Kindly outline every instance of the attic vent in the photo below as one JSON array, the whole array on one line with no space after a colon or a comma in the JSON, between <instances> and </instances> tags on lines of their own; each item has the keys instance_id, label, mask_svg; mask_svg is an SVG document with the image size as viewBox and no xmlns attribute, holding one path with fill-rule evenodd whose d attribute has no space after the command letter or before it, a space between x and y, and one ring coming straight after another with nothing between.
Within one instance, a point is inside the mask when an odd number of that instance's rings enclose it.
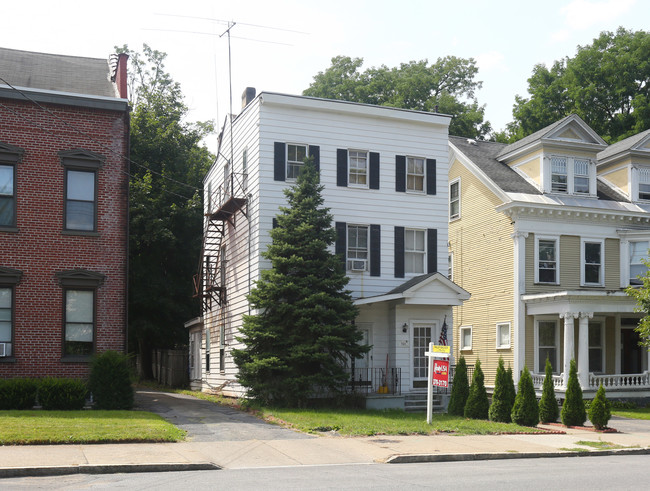
<instances>
[{"instance_id":1,"label":"attic vent","mask_svg":"<svg viewBox=\"0 0 650 491\"><path fill-rule=\"evenodd\" d=\"M118 55L116 54L111 54L108 61L110 69L111 79L112 82L115 82L118 63Z\"/></svg>"}]
</instances>

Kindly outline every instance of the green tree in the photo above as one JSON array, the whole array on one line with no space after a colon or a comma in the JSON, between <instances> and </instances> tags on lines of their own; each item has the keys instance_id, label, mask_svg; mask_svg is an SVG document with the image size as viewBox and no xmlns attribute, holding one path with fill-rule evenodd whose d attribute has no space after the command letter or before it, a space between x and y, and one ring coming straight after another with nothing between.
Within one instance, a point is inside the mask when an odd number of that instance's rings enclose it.
<instances>
[{"instance_id":1,"label":"green tree","mask_svg":"<svg viewBox=\"0 0 650 491\"><path fill-rule=\"evenodd\" d=\"M587 418L585 406L583 398L582 390L579 383L577 373L577 365L573 358L570 362L569 376L564 400L561 411L561 417L562 423L566 426L583 426Z\"/></svg>"},{"instance_id":2,"label":"green tree","mask_svg":"<svg viewBox=\"0 0 650 491\"><path fill-rule=\"evenodd\" d=\"M198 314L198 303L192 296L192 277L195 272L201 248L203 227L201 194L202 180L214 158L201 142L212 128L210 123L188 123L184 121L188 110L184 102L180 87L164 69L165 54L144 45L142 54L129 50L127 46L117 49L130 55L129 81L132 109L130 135L131 141L129 243L129 347L141 356L142 376L152 378L151 355L153 348L171 348L185 345L187 336L182 323Z\"/></svg>"},{"instance_id":3,"label":"green tree","mask_svg":"<svg viewBox=\"0 0 650 491\"><path fill-rule=\"evenodd\" d=\"M543 423L556 422L559 415L559 408L554 389L552 366L547 356L545 368L545 376L543 384L542 395L539 404L539 413L540 421Z\"/></svg>"},{"instance_id":4,"label":"green tree","mask_svg":"<svg viewBox=\"0 0 650 491\"><path fill-rule=\"evenodd\" d=\"M507 380L507 385L506 383L507 391L508 404L511 409L514 404L516 396L516 390L514 382L513 372L512 367L509 366L506 372Z\"/></svg>"},{"instance_id":5,"label":"green tree","mask_svg":"<svg viewBox=\"0 0 650 491\"><path fill-rule=\"evenodd\" d=\"M453 379L450 399L448 407L448 415L464 416L464 410L468 395L469 395L469 385L465 358L461 355L454 370L454 375Z\"/></svg>"},{"instance_id":6,"label":"green tree","mask_svg":"<svg viewBox=\"0 0 650 491\"><path fill-rule=\"evenodd\" d=\"M511 415L513 423L525 426L536 426L539 422L539 410L535 392L531 376L525 365L518 384L518 389Z\"/></svg>"},{"instance_id":7,"label":"green tree","mask_svg":"<svg viewBox=\"0 0 650 491\"><path fill-rule=\"evenodd\" d=\"M595 397L592 401L589 408L589 419L596 429L601 430L607 427L607 423L611 417L611 410L610 403L606 397L604 388L601 383Z\"/></svg>"},{"instance_id":8,"label":"green tree","mask_svg":"<svg viewBox=\"0 0 650 491\"><path fill-rule=\"evenodd\" d=\"M493 421L510 423L511 421L511 412L514 401L510 399L510 393L508 375L505 369L502 357L500 357L499 360L496 373L494 390L492 398L492 402L489 408L489 419Z\"/></svg>"},{"instance_id":9,"label":"green tree","mask_svg":"<svg viewBox=\"0 0 650 491\"><path fill-rule=\"evenodd\" d=\"M276 226L271 232L272 242L263 256L271 261L271 269L262 271L260 279L249 296L250 305L261 312L256 315L245 316L239 340L245 344L245 349L233 350L234 359L239 368L238 380L248 389L251 397L265 404L302 406L320 390L326 389L335 394L343 390L350 376L343 367L351 357L358 358L369 351L369 346L361 345L362 335L352 322L358 313L349 292L344 289L348 281L340 257L331 253L328 248L336 238L329 209L323 207L322 188L316 168L311 160L307 158L295 186L285 191L289 207L281 207Z\"/></svg>"},{"instance_id":10,"label":"green tree","mask_svg":"<svg viewBox=\"0 0 650 491\"><path fill-rule=\"evenodd\" d=\"M536 65L529 80L528 98L517 96L513 111L514 121L507 127L512 139L522 138L572 113L576 113L583 119L609 144L646 130L650 124L650 33L643 31L631 31L620 27L616 33L605 31L589 45L578 47L576 55L555 61L550 69L543 65Z\"/></svg>"},{"instance_id":11,"label":"green tree","mask_svg":"<svg viewBox=\"0 0 650 491\"><path fill-rule=\"evenodd\" d=\"M362 72L363 59L339 56L332 58L332 65L324 71L318 73L309 88L303 91L303 95L431 112L436 111L454 116L449 127L450 134L474 138L485 138L491 130L490 122L484 121L484 106L479 106L475 92L482 87L482 82L474 80L478 73L478 68L474 59L466 59L450 56L439 58L431 65L427 60L404 62L398 67L390 68L384 65L369 68Z\"/></svg>"},{"instance_id":12,"label":"green tree","mask_svg":"<svg viewBox=\"0 0 650 491\"><path fill-rule=\"evenodd\" d=\"M481 367L480 360L477 360L474 370L471 384L469 390L469 394L465 405L464 414L466 418L487 420L489 411L489 402L484 382L484 376Z\"/></svg>"},{"instance_id":13,"label":"green tree","mask_svg":"<svg viewBox=\"0 0 650 491\"><path fill-rule=\"evenodd\" d=\"M643 263L648 269L643 275L638 276L642 283L640 286L628 286L626 289L626 294L634 298L637 304L636 311L644 314L635 330L639 333L640 344L650 349L650 261L643 259Z\"/></svg>"}]
</instances>

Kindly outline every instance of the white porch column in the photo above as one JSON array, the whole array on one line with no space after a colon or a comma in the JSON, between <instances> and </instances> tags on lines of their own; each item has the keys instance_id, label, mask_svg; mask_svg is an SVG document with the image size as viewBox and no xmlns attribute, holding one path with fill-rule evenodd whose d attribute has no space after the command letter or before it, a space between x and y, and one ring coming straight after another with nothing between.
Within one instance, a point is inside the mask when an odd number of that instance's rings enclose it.
<instances>
[{"instance_id":1,"label":"white porch column","mask_svg":"<svg viewBox=\"0 0 650 491\"><path fill-rule=\"evenodd\" d=\"M589 387L589 342L588 327L589 321L593 316L593 312L580 312L579 317L579 328L578 351L578 374L580 385L583 390Z\"/></svg>"},{"instance_id":2,"label":"white porch column","mask_svg":"<svg viewBox=\"0 0 650 491\"><path fill-rule=\"evenodd\" d=\"M526 325L525 320L525 307L521 299L522 294L525 293L525 251L526 239L528 236L528 232L516 231L511 236L514 242L514 293L513 297L514 310L513 341L514 345L513 356L513 376L515 384L517 384L525 363L525 329Z\"/></svg>"},{"instance_id":3,"label":"white porch column","mask_svg":"<svg viewBox=\"0 0 650 491\"><path fill-rule=\"evenodd\" d=\"M574 341L574 319L578 317L578 313L570 312L566 312L559 315L564 319L564 348L563 371L563 387L567 387L570 365L570 361L575 358Z\"/></svg>"}]
</instances>

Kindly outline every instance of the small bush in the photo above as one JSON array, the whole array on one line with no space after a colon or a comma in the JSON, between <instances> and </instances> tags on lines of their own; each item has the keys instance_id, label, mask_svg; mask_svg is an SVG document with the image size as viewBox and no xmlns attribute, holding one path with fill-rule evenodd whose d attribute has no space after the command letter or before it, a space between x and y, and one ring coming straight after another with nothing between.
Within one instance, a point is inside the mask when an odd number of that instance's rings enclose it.
<instances>
[{"instance_id":1,"label":"small bush","mask_svg":"<svg viewBox=\"0 0 650 491\"><path fill-rule=\"evenodd\" d=\"M464 415L466 418L487 420L489 416L489 402L484 383L484 377L479 360L477 360L474 371L473 377L464 411Z\"/></svg>"},{"instance_id":2,"label":"small bush","mask_svg":"<svg viewBox=\"0 0 650 491\"><path fill-rule=\"evenodd\" d=\"M43 409L48 410L78 410L84 408L87 391L87 387L84 381L78 379L58 378L48 377L40 380L38 388L38 399Z\"/></svg>"},{"instance_id":3,"label":"small bush","mask_svg":"<svg viewBox=\"0 0 650 491\"><path fill-rule=\"evenodd\" d=\"M611 409L617 409L621 410L630 409L636 409L639 407L638 404L632 401L610 401L609 400Z\"/></svg>"},{"instance_id":4,"label":"small bush","mask_svg":"<svg viewBox=\"0 0 650 491\"><path fill-rule=\"evenodd\" d=\"M512 367L509 366L506 372L506 382L507 382L506 386L507 390L506 394L508 402L508 407L513 408L516 396L516 390L514 382Z\"/></svg>"},{"instance_id":5,"label":"small bush","mask_svg":"<svg viewBox=\"0 0 650 491\"><path fill-rule=\"evenodd\" d=\"M510 397L508 383L509 385L508 375L504 367L504 363L501 356L499 360L496 373L494 391L491 404L489 410L489 419L492 421L509 423L511 420L511 414L512 406L514 401L511 402Z\"/></svg>"},{"instance_id":6,"label":"small bush","mask_svg":"<svg viewBox=\"0 0 650 491\"><path fill-rule=\"evenodd\" d=\"M0 379L0 410L20 410L31 409L35 405L37 390L37 381L27 378L14 378L12 379Z\"/></svg>"},{"instance_id":7,"label":"small bush","mask_svg":"<svg viewBox=\"0 0 650 491\"><path fill-rule=\"evenodd\" d=\"M589 419L596 429L601 430L605 428L611 416L610 402L606 398L604 386L600 385L595 397L590 405L589 414Z\"/></svg>"},{"instance_id":8,"label":"small bush","mask_svg":"<svg viewBox=\"0 0 650 491\"><path fill-rule=\"evenodd\" d=\"M545 375L541 399L539 403L539 418L542 423L556 422L559 415L559 409L557 400L555 394L553 382L553 376L551 364L547 356L545 370Z\"/></svg>"},{"instance_id":9,"label":"small bush","mask_svg":"<svg viewBox=\"0 0 650 491\"><path fill-rule=\"evenodd\" d=\"M463 416L465 406L469 393L469 387L466 362L463 356L461 355L455 368L450 399L448 407L448 414L450 415Z\"/></svg>"},{"instance_id":10,"label":"small bush","mask_svg":"<svg viewBox=\"0 0 650 491\"><path fill-rule=\"evenodd\" d=\"M131 383L131 375L128 356L114 351L107 351L93 357L91 365L89 388L92 393L96 409L116 410L121 409L132 409L134 401L134 392Z\"/></svg>"},{"instance_id":11,"label":"small bush","mask_svg":"<svg viewBox=\"0 0 650 491\"><path fill-rule=\"evenodd\" d=\"M587 418L583 397L582 390L579 383L577 375L577 368L575 360L571 359L570 366L569 375L565 397L561 412L561 417L562 423L566 426L583 426Z\"/></svg>"},{"instance_id":12,"label":"small bush","mask_svg":"<svg viewBox=\"0 0 650 491\"><path fill-rule=\"evenodd\" d=\"M511 415L513 423L525 426L536 426L539 421L539 410L535 392L531 376L525 365L518 384L518 389Z\"/></svg>"}]
</instances>

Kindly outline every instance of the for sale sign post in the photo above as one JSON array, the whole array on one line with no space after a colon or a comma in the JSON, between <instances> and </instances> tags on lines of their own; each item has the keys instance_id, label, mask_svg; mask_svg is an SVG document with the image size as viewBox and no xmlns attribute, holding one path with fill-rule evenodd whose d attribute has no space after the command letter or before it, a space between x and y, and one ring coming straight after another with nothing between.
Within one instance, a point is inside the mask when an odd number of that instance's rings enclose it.
<instances>
[{"instance_id":1,"label":"for sale sign post","mask_svg":"<svg viewBox=\"0 0 650 491\"><path fill-rule=\"evenodd\" d=\"M433 375L433 379L432 383L434 387L435 386L447 388L448 386L449 365L449 361L445 360L434 360Z\"/></svg>"}]
</instances>

